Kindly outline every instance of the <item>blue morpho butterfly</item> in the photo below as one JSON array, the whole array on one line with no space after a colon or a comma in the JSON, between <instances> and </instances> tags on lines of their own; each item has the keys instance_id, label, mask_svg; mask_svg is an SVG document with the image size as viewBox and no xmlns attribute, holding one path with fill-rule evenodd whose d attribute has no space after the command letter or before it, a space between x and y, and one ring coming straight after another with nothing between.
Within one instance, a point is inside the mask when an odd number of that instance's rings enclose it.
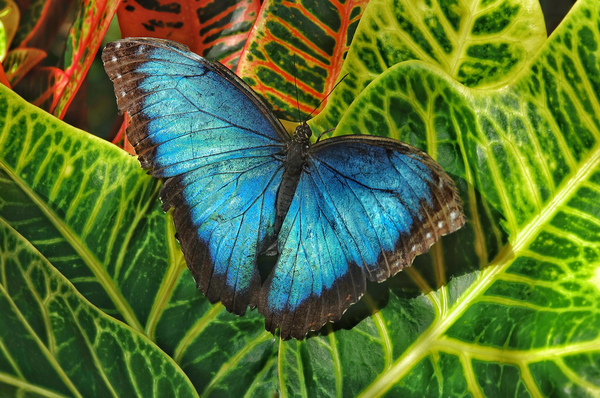
<instances>
[{"instance_id":1,"label":"blue morpho butterfly","mask_svg":"<svg viewBox=\"0 0 600 398\"><path fill-rule=\"evenodd\" d=\"M198 287L212 303L221 301L228 311L242 316L250 305L264 315L267 329L274 333L279 326L281 338L299 338L331 321L339 320L343 313L364 294L367 280L381 282L411 264L415 256L425 252L442 236L463 227L465 221L456 187L440 166L421 150L395 140L369 136L344 136L327 139L310 146L311 131L306 123L299 124L292 139L260 97L238 77L221 64L209 62L178 43L151 38L130 38L111 43L105 48L102 57L107 72L114 84L119 109L128 113L131 119L127 134L138 155L141 166L149 169L152 176L165 179L160 195L165 210L174 207L173 218L185 259ZM273 246L279 257L270 274L261 276L256 258Z\"/></svg>"}]
</instances>

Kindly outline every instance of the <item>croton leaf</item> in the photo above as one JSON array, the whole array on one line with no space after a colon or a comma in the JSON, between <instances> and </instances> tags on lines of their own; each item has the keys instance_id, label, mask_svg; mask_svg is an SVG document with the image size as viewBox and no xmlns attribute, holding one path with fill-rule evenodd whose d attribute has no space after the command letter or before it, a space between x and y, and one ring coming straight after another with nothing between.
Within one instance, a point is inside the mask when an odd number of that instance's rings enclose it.
<instances>
[{"instance_id":1,"label":"croton leaf","mask_svg":"<svg viewBox=\"0 0 600 398\"><path fill-rule=\"evenodd\" d=\"M101 44L103 38L117 9L120 0L85 0L80 3L77 16L74 23L68 33L64 58L64 73L61 77L65 80L56 88L62 88L55 97L55 101L52 105L51 112L58 117L62 118L80 86Z\"/></svg>"},{"instance_id":2,"label":"croton leaf","mask_svg":"<svg viewBox=\"0 0 600 398\"><path fill-rule=\"evenodd\" d=\"M7 56L3 63L7 76L11 86L15 85L34 67L42 60L46 57L46 53L41 50L33 48L18 48L8 52Z\"/></svg>"},{"instance_id":3,"label":"croton leaf","mask_svg":"<svg viewBox=\"0 0 600 398\"><path fill-rule=\"evenodd\" d=\"M20 22L13 41L11 48L22 47L37 48L42 50L48 52L64 21L70 15L69 10L74 2L74 0L19 0L18 4L21 14Z\"/></svg>"},{"instance_id":4,"label":"croton leaf","mask_svg":"<svg viewBox=\"0 0 600 398\"><path fill-rule=\"evenodd\" d=\"M464 180L468 190L461 190L475 237L474 248L481 259L481 272L448 278L447 260L437 262L437 291L429 296L431 316L418 315L427 325L405 350L395 351L407 341L392 338L396 327L388 306L379 314L388 324L366 350L392 356L388 367L381 363L376 379L360 389L365 396L387 393L395 397L415 394L449 396L468 394L498 396L521 395L553 395L566 390L572 395L585 396L599 394L600 333L599 246L597 237L600 225L600 4L596 1L579 1L565 20L527 66L511 77L501 89L468 89L440 68L418 60L395 65L371 83L350 107L335 130L337 134L366 132L398 138L427 150L448 172ZM491 208L501 214L508 241L491 260L484 224L480 220ZM318 355L307 352L304 362ZM474 204L484 205L485 212L475 209ZM407 327L420 321L413 318ZM415 266L409 274L420 270Z\"/></svg>"},{"instance_id":5,"label":"croton leaf","mask_svg":"<svg viewBox=\"0 0 600 398\"><path fill-rule=\"evenodd\" d=\"M3 67L1 63L0 66L0 83L4 85L9 88L11 88L11 84L10 84Z\"/></svg>"},{"instance_id":6,"label":"croton leaf","mask_svg":"<svg viewBox=\"0 0 600 398\"><path fill-rule=\"evenodd\" d=\"M369 293L338 322L302 341L281 341L263 330L263 319L252 310L240 318L225 312L221 305L210 305L196 289L173 237L172 221L161 212L157 197L159 184L140 170L135 159L107 143L72 128L0 87L0 217L56 268L91 304L140 332L175 360L202 395L317 396L428 396L599 395L598 364L600 360L600 283L598 234L600 224L600 4L594 0L579 0L567 18L529 63L499 88L468 89L442 68L418 60L394 65L365 88L341 120L336 133L372 133L400 138L425 149L451 173L457 183L469 221L465 229L444 238L410 267L385 283L369 285ZM7 360L0 356L0 380L15 380L4 376ZM9 343L0 334L0 348Z\"/></svg>"},{"instance_id":7,"label":"croton leaf","mask_svg":"<svg viewBox=\"0 0 600 398\"><path fill-rule=\"evenodd\" d=\"M193 2L182 0L166 2L124 0L118 10L118 15L122 37L153 37L169 39L185 44L194 52L212 60L217 60L235 70L241 52L260 9L260 0L204 0Z\"/></svg>"},{"instance_id":8,"label":"croton leaf","mask_svg":"<svg viewBox=\"0 0 600 398\"><path fill-rule=\"evenodd\" d=\"M98 310L82 297L68 280L62 275L25 239L21 236L4 220L0 219L0 316L0 344L2 348L0 356L0 387L3 396L44 396L48 397L71 396L98 396L189 397L197 396L195 390L187 377L169 356L149 341L146 337Z\"/></svg>"},{"instance_id":9,"label":"croton leaf","mask_svg":"<svg viewBox=\"0 0 600 398\"><path fill-rule=\"evenodd\" d=\"M12 88L19 94L41 109L48 110L52 108L52 104L56 102L56 98L60 93L67 80L64 76L64 71L59 68L53 67L39 67L34 68L28 72L25 78L21 80Z\"/></svg>"},{"instance_id":10,"label":"croton leaf","mask_svg":"<svg viewBox=\"0 0 600 398\"><path fill-rule=\"evenodd\" d=\"M12 0L2 0L0 3L0 24L2 27L2 36L0 52L0 61L4 60L19 25L20 13L16 3Z\"/></svg>"},{"instance_id":11,"label":"croton leaf","mask_svg":"<svg viewBox=\"0 0 600 398\"><path fill-rule=\"evenodd\" d=\"M335 83L357 26L368 0L336 1L315 0L298 2L275 0L266 0L246 45L246 51L238 66L237 73L256 91L266 98L279 118L298 121L298 116L303 120L315 109L331 90Z\"/></svg>"},{"instance_id":12,"label":"croton leaf","mask_svg":"<svg viewBox=\"0 0 600 398\"><path fill-rule=\"evenodd\" d=\"M440 67L456 80L470 87L477 88L501 87L529 62L546 38L546 32L539 0L496 0L440 1L418 0L411 2L403 1L371 0L363 16L364 22L359 25L345 63L341 71L341 75L349 74L328 99L326 107L313 121L314 126L324 130L335 127L347 108L362 90L379 75L398 63L409 60L421 60Z\"/></svg>"},{"instance_id":13,"label":"croton leaf","mask_svg":"<svg viewBox=\"0 0 600 398\"><path fill-rule=\"evenodd\" d=\"M253 383L257 374L275 355L274 337L265 331L263 318L253 311L242 318L230 314L220 305L210 305L198 291L186 267L175 239L172 220L164 215L157 198L160 182L146 175L134 158L115 146L69 126L21 99L7 89L0 91L0 178L0 216L23 236L94 305L106 314L124 322L138 332L142 332L176 360L198 388L206 388L214 378L227 386L233 377L240 392ZM219 376L218 370L226 364L231 371ZM252 365L247 365L248 358L253 358ZM218 391L219 383L210 387Z\"/></svg>"},{"instance_id":14,"label":"croton leaf","mask_svg":"<svg viewBox=\"0 0 600 398\"><path fill-rule=\"evenodd\" d=\"M119 129L115 135L114 139L111 142L124 150L132 155L136 155L135 150L130 142L127 138L126 134L126 130L128 126L129 121L128 120L129 118L126 113L123 118L123 122L121 124Z\"/></svg>"},{"instance_id":15,"label":"croton leaf","mask_svg":"<svg viewBox=\"0 0 600 398\"><path fill-rule=\"evenodd\" d=\"M119 0L86 1L80 1L76 18L67 35L64 56L64 64L60 68L55 66L38 66L27 73L26 79L22 79L15 88L17 92L29 101L62 118L82 83L99 47L118 5ZM28 8L29 14L36 15L30 8L36 6L43 6L41 14L32 34L49 24L46 20L56 11L52 8L48 9L47 4L39 4L34 2ZM40 36L36 32L28 42L35 42L34 38ZM27 63L23 67L30 67Z\"/></svg>"}]
</instances>

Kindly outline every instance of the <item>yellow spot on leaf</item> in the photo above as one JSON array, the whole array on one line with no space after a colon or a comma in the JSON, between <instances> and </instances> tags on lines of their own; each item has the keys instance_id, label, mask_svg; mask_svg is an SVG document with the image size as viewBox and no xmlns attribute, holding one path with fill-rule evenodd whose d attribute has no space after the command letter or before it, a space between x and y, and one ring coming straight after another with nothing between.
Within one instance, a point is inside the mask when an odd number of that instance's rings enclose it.
<instances>
[{"instance_id":1,"label":"yellow spot on leaf","mask_svg":"<svg viewBox=\"0 0 600 398\"><path fill-rule=\"evenodd\" d=\"M70 177L73 171L73 166L71 165L67 165L64 171L64 177L66 177L66 178Z\"/></svg>"}]
</instances>

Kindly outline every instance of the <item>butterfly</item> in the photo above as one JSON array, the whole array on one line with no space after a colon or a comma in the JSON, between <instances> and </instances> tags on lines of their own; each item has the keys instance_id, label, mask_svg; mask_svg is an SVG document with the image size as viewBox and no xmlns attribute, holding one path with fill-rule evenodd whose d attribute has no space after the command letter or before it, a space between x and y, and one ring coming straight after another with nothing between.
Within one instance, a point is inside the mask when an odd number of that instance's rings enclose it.
<instances>
[{"instance_id":1,"label":"butterfly","mask_svg":"<svg viewBox=\"0 0 600 398\"><path fill-rule=\"evenodd\" d=\"M393 139L362 135L348 135L326 139L311 145L312 132L306 122L301 123L291 137L259 96L235 74L218 62L211 62L191 52L186 46L167 40L144 38L129 38L108 44L102 55L105 69L113 83L119 109L131 116L127 136L134 147L141 166L153 176L165 180L159 195L165 211L173 207L173 219L184 257L199 289L213 303L220 301L228 311L242 316L249 306L264 315L266 329L274 333L279 328L281 338L302 338L330 321L339 320L344 312L364 294L367 280L381 282L410 265L416 256L425 252L443 235L456 231L466 223L457 189L452 180L433 159L421 150ZM258 256L272 251L277 253L277 263L264 276L257 264Z\"/></svg>"}]
</instances>

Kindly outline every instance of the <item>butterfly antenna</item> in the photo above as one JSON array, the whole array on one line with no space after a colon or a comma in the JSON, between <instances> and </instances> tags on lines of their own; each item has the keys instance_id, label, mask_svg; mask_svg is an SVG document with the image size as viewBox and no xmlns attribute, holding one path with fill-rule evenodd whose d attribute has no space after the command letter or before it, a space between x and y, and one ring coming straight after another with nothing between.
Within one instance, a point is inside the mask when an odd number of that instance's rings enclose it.
<instances>
[{"instance_id":1,"label":"butterfly antenna","mask_svg":"<svg viewBox=\"0 0 600 398\"><path fill-rule=\"evenodd\" d=\"M324 135L336 129L335 128L335 127L328 129L320 133L317 138L316 143L318 143L322 137Z\"/></svg>"},{"instance_id":2,"label":"butterfly antenna","mask_svg":"<svg viewBox=\"0 0 600 398\"><path fill-rule=\"evenodd\" d=\"M330 91L319 103L308 116L306 119L307 121L312 115L331 94L335 89L349 74L348 72L347 74L342 77L334 86Z\"/></svg>"},{"instance_id":3,"label":"butterfly antenna","mask_svg":"<svg viewBox=\"0 0 600 398\"><path fill-rule=\"evenodd\" d=\"M294 79L296 95L297 106L298 118L298 122L301 123L300 121L301 119L301 115L299 107L299 97L297 83L297 74L294 74ZM295 53L293 53L294 65L295 70L298 71L296 61L296 57Z\"/></svg>"}]
</instances>

